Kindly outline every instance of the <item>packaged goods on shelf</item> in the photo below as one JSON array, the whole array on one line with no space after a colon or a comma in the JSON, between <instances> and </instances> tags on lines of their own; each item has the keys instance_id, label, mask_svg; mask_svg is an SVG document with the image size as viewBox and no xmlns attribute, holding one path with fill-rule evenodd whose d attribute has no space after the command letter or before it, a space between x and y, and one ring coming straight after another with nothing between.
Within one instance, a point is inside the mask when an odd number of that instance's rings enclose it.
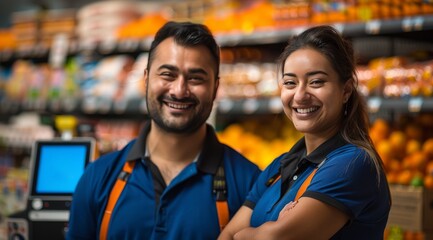
<instances>
[{"instance_id":1,"label":"packaged goods on shelf","mask_svg":"<svg viewBox=\"0 0 433 240\"><path fill-rule=\"evenodd\" d=\"M50 10L46 11L41 15L40 24L40 43L47 47L51 47L54 39L56 35L63 34L69 40L75 39L76 19L76 11L73 9L59 9L57 10Z\"/></svg>"},{"instance_id":2,"label":"packaged goods on shelf","mask_svg":"<svg viewBox=\"0 0 433 240\"><path fill-rule=\"evenodd\" d=\"M102 1L89 4L79 9L77 13L78 26L77 27L77 34L81 45L91 45L103 42L113 42L117 41L117 31L119 27L132 21L136 20L142 16L143 14L150 5L142 2L134 1Z\"/></svg>"},{"instance_id":3,"label":"packaged goods on shelf","mask_svg":"<svg viewBox=\"0 0 433 240\"><path fill-rule=\"evenodd\" d=\"M0 29L0 51L10 51L15 49L16 47L16 39L14 34L11 29Z\"/></svg>"},{"instance_id":4,"label":"packaged goods on shelf","mask_svg":"<svg viewBox=\"0 0 433 240\"><path fill-rule=\"evenodd\" d=\"M406 57L396 56L394 57L374 59L369 62L368 66L361 66L357 67L360 84L360 88L364 94L371 96L400 97L413 96L411 97L418 96L429 97L433 96L433 61L423 61L421 62L413 61Z\"/></svg>"},{"instance_id":5,"label":"packaged goods on shelf","mask_svg":"<svg viewBox=\"0 0 433 240\"><path fill-rule=\"evenodd\" d=\"M98 151L102 154L113 151L118 150L122 148L131 140L137 136L142 124L141 122L130 121L126 120L119 121L111 120L102 120L96 124L95 129L95 135L97 139Z\"/></svg>"},{"instance_id":6,"label":"packaged goods on shelf","mask_svg":"<svg viewBox=\"0 0 433 240\"><path fill-rule=\"evenodd\" d=\"M22 113L19 115L13 117L8 124L0 124L0 140L5 146L12 147L23 147L30 148L36 139L50 139L54 138L55 134L54 130L49 126L41 124L40 117L37 113L29 113Z\"/></svg>"},{"instance_id":7,"label":"packaged goods on shelf","mask_svg":"<svg viewBox=\"0 0 433 240\"><path fill-rule=\"evenodd\" d=\"M237 63L233 64L221 64L221 76L219 94L220 97L238 98L261 97L265 97L276 96L278 93L278 84L276 74L276 65L272 63Z\"/></svg>"},{"instance_id":8,"label":"packaged goods on shelf","mask_svg":"<svg viewBox=\"0 0 433 240\"><path fill-rule=\"evenodd\" d=\"M12 13L12 26L11 28L17 42L17 48L28 47L32 47L38 43L39 35L39 16L38 11L30 10L32 11L26 11L16 12Z\"/></svg>"}]
</instances>

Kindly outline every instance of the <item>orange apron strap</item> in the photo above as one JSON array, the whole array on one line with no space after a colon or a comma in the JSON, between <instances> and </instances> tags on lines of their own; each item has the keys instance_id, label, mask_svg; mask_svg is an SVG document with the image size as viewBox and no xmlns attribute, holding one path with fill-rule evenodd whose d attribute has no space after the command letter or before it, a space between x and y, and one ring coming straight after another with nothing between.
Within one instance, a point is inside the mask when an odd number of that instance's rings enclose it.
<instances>
[{"instance_id":1,"label":"orange apron strap","mask_svg":"<svg viewBox=\"0 0 433 240\"><path fill-rule=\"evenodd\" d=\"M216 205L217 209L218 219L220 227L221 232L222 231L229 221L229 210L227 200L223 200L225 201L216 201Z\"/></svg>"},{"instance_id":2,"label":"orange apron strap","mask_svg":"<svg viewBox=\"0 0 433 240\"><path fill-rule=\"evenodd\" d=\"M122 171L116 181L110 193L108 201L103 217L100 229L100 240L106 240L107 238L108 229L111 217L111 214L125 186L127 181L127 177L131 174L133 170L135 165L135 161L127 161L124 165Z\"/></svg>"},{"instance_id":3,"label":"orange apron strap","mask_svg":"<svg viewBox=\"0 0 433 240\"><path fill-rule=\"evenodd\" d=\"M294 200L295 201L297 201L304 193L311 182L312 179L316 172L318 168L315 168L310 174L304 181L298 190L298 191Z\"/></svg>"}]
</instances>

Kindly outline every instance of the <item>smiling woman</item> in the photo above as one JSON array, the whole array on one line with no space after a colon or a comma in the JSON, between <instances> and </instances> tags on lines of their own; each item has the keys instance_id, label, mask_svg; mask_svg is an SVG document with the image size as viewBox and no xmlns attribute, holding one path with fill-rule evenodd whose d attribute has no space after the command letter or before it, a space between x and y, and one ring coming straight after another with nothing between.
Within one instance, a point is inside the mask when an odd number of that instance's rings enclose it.
<instances>
[{"instance_id":1,"label":"smiling woman","mask_svg":"<svg viewBox=\"0 0 433 240\"><path fill-rule=\"evenodd\" d=\"M280 96L286 116L293 122L296 129L305 135L289 151L276 158L261 174L243 206L220 235L220 239L375 239L382 239L390 208L390 195L381 160L374 147L368 133L368 118L365 103L356 88L357 80L352 46L331 26L318 26L308 29L291 40L280 56L279 70L282 77L279 82L281 91Z\"/></svg>"}]
</instances>

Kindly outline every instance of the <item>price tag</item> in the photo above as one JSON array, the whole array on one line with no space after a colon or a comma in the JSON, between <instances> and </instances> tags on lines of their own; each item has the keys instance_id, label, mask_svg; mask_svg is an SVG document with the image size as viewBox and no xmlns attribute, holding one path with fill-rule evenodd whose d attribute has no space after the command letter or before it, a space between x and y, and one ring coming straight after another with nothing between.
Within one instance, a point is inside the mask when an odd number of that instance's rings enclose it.
<instances>
[{"instance_id":1,"label":"price tag","mask_svg":"<svg viewBox=\"0 0 433 240\"><path fill-rule=\"evenodd\" d=\"M104 99L99 99L98 104L97 102L99 112L103 114L105 114L109 112L111 108L112 104L112 103L111 99L103 98Z\"/></svg>"},{"instance_id":2,"label":"price tag","mask_svg":"<svg viewBox=\"0 0 433 240\"><path fill-rule=\"evenodd\" d=\"M247 99L243 104L242 108L243 108L244 113L251 114L258 110L259 106L259 101L256 99Z\"/></svg>"},{"instance_id":3,"label":"price tag","mask_svg":"<svg viewBox=\"0 0 433 240\"><path fill-rule=\"evenodd\" d=\"M128 101L123 99L115 101L113 107L115 109L113 109L115 113L120 114L124 113L126 110L128 105Z\"/></svg>"},{"instance_id":4,"label":"price tag","mask_svg":"<svg viewBox=\"0 0 433 240\"><path fill-rule=\"evenodd\" d=\"M339 23L334 24L333 26L340 34L343 33L344 30L344 26L346 25Z\"/></svg>"},{"instance_id":5,"label":"price tag","mask_svg":"<svg viewBox=\"0 0 433 240\"><path fill-rule=\"evenodd\" d=\"M65 112L72 112L77 107L78 103L77 99L75 99L70 97L68 98L63 99L62 104L63 108Z\"/></svg>"},{"instance_id":6,"label":"price tag","mask_svg":"<svg viewBox=\"0 0 433 240\"><path fill-rule=\"evenodd\" d=\"M405 17L402 21L402 29L404 32L408 32L412 31L413 23L411 18L406 17L406 19Z\"/></svg>"},{"instance_id":7,"label":"price tag","mask_svg":"<svg viewBox=\"0 0 433 240\"><path fill-rule=\"evenodd\" d=\"M82 108L83 112L88 113L93 113L95 112L97 107L97 103L96 98L92 97L85 97L82 104Z\"/></svg>"},{"instance_id":8,"label":"price tag","mask_svg":"<svg viewBox=\"0 0 433 240\"><path fill-rule=\"evenodd\" d=\"M381 23L380 21L376 20L372 21L370 21L366 23L366 33L369 34L378 34L380 33Z\"/></svg>"},{"instance_id":9,"label":"price tag","mask_svg":"<svg viewBox=\"0 0 433 240\"><path fill-rule=\"evenodd\" d=\"M140 108L141 112L145 113L146 114L148 113L147 104L147 103L146 99L143 99L140 104Z\"/></svg>"},{"instance_id":10,"label":"price tag","mask_svg":"<svg viewBox=\"0 0 433 240\"><path fill-rule=\"evenodd\" d=\"M30 54L32 51L32 47L30 46L23 46L19 48L17 52L18 58L20 58L30 56Z\"/></svg>"},{"instance_id":11,"label":"price tag","mask_svg":"<svg viewBox=\"0 0 433 240\"><path fill-rule=\"evenodd\" d=\"M11 59L13 52L10 50L2 50L0 55L1 57L1 61L7 61Z\"/></svg>"},{"instance_id":12,"label":"price tag","mask_svg":"<svg viewBox=\"0 0 433 240\"><path fill-rule=\"evenodd\" d=\"M137 50L139 45L139 42L135 40L124 40L119 43L119 51L124 52L131 52Z\"/></svg>"},{"instance_id":13,"label":"price tag","mask_svg":"<svg viewBox=\"0 0 433 240\"><path fill-rule=\"evenodd\" d=\"M69 46L69 50L68 48L69 53L74 53L78 52L79 48L79 46L78 41L74 40L72 41L70 41Z\"/></svg>"},{"instance_id":14,"label":"price tag","mask_svg":"<svg viewBox=\"0 0 433 240\"><path fill-rule=\"evenodd\" d=\"M144 51L148 51L150 49L151 45L151 44L153 40L152 38L145 38L147 39L143 39L141 42L141 49L146 50Z\"/></svg>"},{"instance_id":15,"label":"price tag","mask_svg":"<svg viewBox=\"0 0 433 240\"><path fill-rule=\"evenodd\" d=\"M293 33L294 35L298 35L305 31L307 29L304 27L297 27L293 29Z\"/></svg>"},{"instance_id":16,"label":"price tag","mask_svg":"<svg viewBox=\"0 0 433 240\"><path fill-rule=\"evenodd\" d=\"M225 98L218 100L218 110L222 113L226 113L230 112L233 108L234 106L234 102L232 100Z\"/></svg>"},{"instance_id":17,"label":"price tag","mask_svg":"<svg viewBox=\"0 0 433 240\"><path fill-rule=\"evenodd\" d=\"M274 97L270 99L268 104L269 111L272 113L281 113L283 110L283 106L280 98L278 97Z\"/></svg>"},{"instance_id":18,"label":"price tag","mask_svg":"<svg viewBox=\"0 0 433 240\"><path fill-rule=\"evenodd\" d=\"M104 41L99 45L100 49L103 54L112 53L114 50L116 46L116 42L114 41Z\"/></svg>"},{"instance_id":19,"label":"price tag","mask_svg":"<svg viewBox=\"0 0 433 240\"><path fill-rule=\"evenodd\" d=\"M415 31L419 31L423 30L424 18L425 17L418 16L420 17L415 17L413 20L413 28Z\"/></svg>"},{"instance_id":20,"label":"price tag","mask_svg":"<svg viewBox=\"0 0 433 240\"><path fill-rule=\"evenodd\" d=\"M409 112L417 113L420 112L423 104L423 99L420 97L413 97L415 98L410 98L408 104L408 108Z\"/></svg>"},{"instance_id":21,"label":"price tag","mask_svg":"<svg viewBox=\"0 0 433 240\"><path fill-rule=\"evenodd\" d=\"M55 112L60 112L61 108L61 104L60 100L56 100L58 99L54 100L51 100L49 103L49 107L50 111Z\"/></svg>"},{"instance_id":22,"label":"price tag","mask_svg":"<svg viewBox=\"0 0 433 240\"><path fill-rule=\"evenodd\" d=\"M86 42L82 41L79 46L79 50L88 51L95 51L96 47L96 43L92 42Z\"/></svg>"},{"instance_id":23,"label":"price tag","mask_svg":"<svg viewBox=\"0 0 433 240\"><path fill-rule=\"evenodd\" d=\"M375 113L379 110L382 103L382 99L378 97L371 97L370 99L369 97L367 104L368 102L368 108L371 113Z\"/></svg>"}]
</instances>

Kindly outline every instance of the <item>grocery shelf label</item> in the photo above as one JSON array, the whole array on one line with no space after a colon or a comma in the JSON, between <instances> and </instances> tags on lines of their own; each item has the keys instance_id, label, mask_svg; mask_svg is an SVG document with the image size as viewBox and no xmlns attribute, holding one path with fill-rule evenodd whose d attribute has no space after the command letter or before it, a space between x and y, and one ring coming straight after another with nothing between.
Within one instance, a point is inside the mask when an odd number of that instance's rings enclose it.
<instances>
[{"instance_id":1,"label":"grocery shelf label","mask_svg":"<svg viewBox=\"0 0 433 240\"><path fill-rule=\"evenodd\" d=\"M369 98L367 103L368 105L369 112L374 113L378 112L378 109L379 111L381 104L382 106L382 99L379 97L372 97L370 98Z\"/></svg>"},{"instance_id":2,"label":"grocery shelf label","mask_svg":"<svg viewBox=\"0 0 433 240\"><path fill-rule=\"evenodd\" d=\"M367 34L378 34L380 33L381 25L381 21L377 20L373 20L366 23L366 29L365 29Z\"/></svg>"},{"instance_id":3,"label":"grocery shelf label","mask_svg":"<svg viewBox=\"0 0 433 240\"><path fill-rule=\"evenodd\" d=\"M402 22L402 29L404 32L408 32L412 31L413 23L412 18L408 17L404 18L401 22Z\"/></svg>"},{"instance_id":4,"label":"grocery shelf label","mask_svg":"<svg viewBox=\"0 0 433 240\"><path fill-rule=\"evenodd\" d=\"M118 47L119 51L124 52L131 52L137 50L138 50L139 42L140 41L134 40L122 40L124 41L120 41Z\"/></svg>"},{"instance_id":5,"label":"grocery shelf label","mask_svg":"<svg viewBox=\"0 0 433 240\"><path fill-rule=\"evenodd\" d=\"M117 100L113 102L113 110L116 114L120 114L125 113L128 105L128 101L124 99L119 99L121 100Z\"/></svg>"},{"instance_id":6,"label":"grocery shelf label","mask_svg":"<svg viewBox=\"0 0 433 240\"><path fill-rule=\"evenodd\" d=\"M115 48L116 48L117 42L115 41L103 41L99 46L99 50L103 53L110 53L114 52Z\"/></svg>"},{"instance_id":7,"label":"grocery shelf label","mask_svg":"<svg viewBox=\"0 0 433 240\"><path fill-rule=\"evenodd\" d=\"M420 112L423 104L423 98L419 97L413 97L415 98L410 98L408 104L408 108L409 112L413 112L416 113Z\"/></svg>"},{"instance_id":8,"label":"grocery shelf label","mask_svg":"<svg viewBox=\"0 0 433 240\"><path fill-rule=\"evenodd\" d=\"M146 38L141 41L141 45L140 46L142 50L144 50L148 51L150 49L151 45L151 44L153 40L152 38Z\"/></svg>"},{"instance_id":9,"label":"grocery shelf label","mask_svg":"<svg viewBox=\"0 0 433 240\"><path fill-rule=\"evenodd\" d=\"M249 114L251 114L257 111L259 107L259 101L256 99L247 99L243 104L242 108L244 113Z\"/></svg>"},{"instance_id":10,"label":"grocery shelf label","mask_svg":"<svg viewBox=\"0 0 433 240\"><path fill-rule=\"evenodd\" d=\"M270 99L268 104L268 108L271 113L281 113L283 110L283 106L280 98L278 97L274 97Z\"/></svg>"},{"instance_id":11,"label":"grocery shelf label","mask_svg":"<svg viewBox=\"0 0 433 240\"><path fill-rule=\"evenodd\" d=\"M234 102L232 100L225 98L218 100L218 108L219 112L223 113L227 113L231 111L232 110L234 106Z\"/></svg>"},{"instance_id":12,"label":"grocery shelf label","mask_svg":"<svg viewBox=\"0 0 433 240\"><path fill-rule=\"evenodd\" d=\"M146 115L148 112L146 99L143 99L140 104L140 108L141 112L145 113Z\"/></svg>"},{"instance_id":13,"label":"grocery shelf label","mask_svg":"<svg viewBox=\"0 0 433 240\"><path fill-rule=\"evenodd\" d=\"M423 30L424 21L424 17L415 17L413 20L413 27L415 31L419 31Z\"/></svg>"}]
</instances>

